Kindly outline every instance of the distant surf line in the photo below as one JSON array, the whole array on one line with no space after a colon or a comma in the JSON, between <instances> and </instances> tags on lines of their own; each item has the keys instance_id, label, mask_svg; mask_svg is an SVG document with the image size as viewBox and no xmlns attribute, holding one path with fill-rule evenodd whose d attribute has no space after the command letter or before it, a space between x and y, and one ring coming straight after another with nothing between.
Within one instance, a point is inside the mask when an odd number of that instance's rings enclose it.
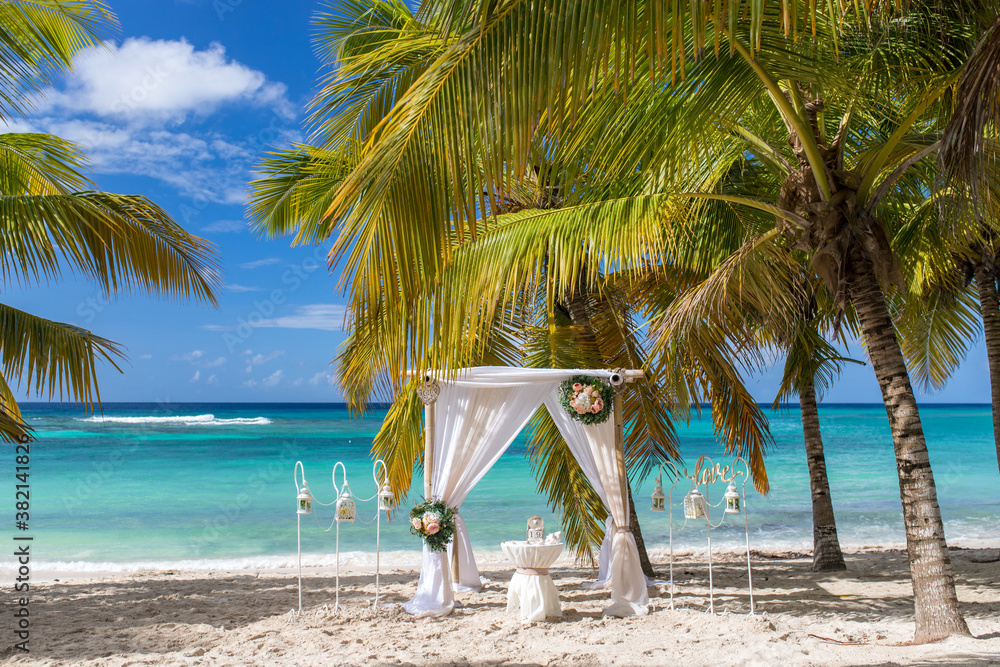
<instances>
[{"instance_id":1,"label":"distant surf line","mask_svg":"<svg viewBox=\"0 0 1000 667\"><path fill-rule=\"evenodd\" d=\"M146 424L159 424L163 425L178 424L194 426L241 425L263 425L272 424L271 420L265 417L241 418L217 418L212 414L204 414L202 415L180 416L94 416L78 419L78 421L93 423Z\"/></svg>"}]
</instances>

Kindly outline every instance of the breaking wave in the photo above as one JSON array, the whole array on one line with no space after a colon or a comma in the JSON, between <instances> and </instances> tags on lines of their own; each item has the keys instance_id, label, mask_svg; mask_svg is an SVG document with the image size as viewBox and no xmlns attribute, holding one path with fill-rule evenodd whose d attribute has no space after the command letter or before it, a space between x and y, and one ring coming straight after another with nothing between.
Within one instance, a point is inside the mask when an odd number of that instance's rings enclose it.
<instances>
[{"instance_id":1,"label":"breaking wave","mask_svg":"<svg viewBox=\"0 0 1000 667\"><path fill-rule=\"evenodd\" d=\"M217 418L211 414L202 414L204 415L178 416L94 416L78 420L93 423L144 424L202 426L237 425L264 425L272 423L270 419L263 417L241 418Z\"/></svg>"}]
</instances>

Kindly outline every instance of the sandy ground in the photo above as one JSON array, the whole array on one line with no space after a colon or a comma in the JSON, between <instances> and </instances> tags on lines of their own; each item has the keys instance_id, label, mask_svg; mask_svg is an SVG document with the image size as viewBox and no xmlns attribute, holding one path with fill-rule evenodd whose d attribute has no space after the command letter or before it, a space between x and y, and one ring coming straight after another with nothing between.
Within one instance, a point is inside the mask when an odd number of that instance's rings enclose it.
<instances>
[{"instance_id":1,"label":"sandy ground","mask_svg":"<svg viewBox=\"0 0 1000 667\"><path fill-rule=\"evenodd\" d=\"M667 584L650 587L652 610L648 616L619 619L600 617L609 593L580 588L593 571L569 566L552 571L563 605L563 617L526 625L506 612L506 588L513 571L509 565L488 565L483 574L491 580L482 593L459 595L465 606L444 619L412 619L396 606L373 611L374 576L356 568L341 572L341 610L334 610L335 579L330 569L304 571L304 612L296 618L290 611L297 603L296 573L287 571L144 572L106 577L53 581L32 586L29 654L13 649L10 594L6 597L0 663L18 665L329 665L380 664L403 665L817 665L1000 665L1000 562L976 562L996 557L997 551L956 550L952 553L957 575L959 598L974 638L954 638L931 645L909 646L913 630L911 590L905 554L898 552L849 553L847 573L812 574L807 557L759 555L753 560L755 615L750 616L745 563L738 554L717 556L714 571L716 615L706 614L708 577L703 556L683 556L675 564L675 609L671 610ZM415 591L416 572L394 569L381 575L381 601L402 602ZM657 562L657 570L666 579L666 563Z\"/></svg>"}]
</instances>

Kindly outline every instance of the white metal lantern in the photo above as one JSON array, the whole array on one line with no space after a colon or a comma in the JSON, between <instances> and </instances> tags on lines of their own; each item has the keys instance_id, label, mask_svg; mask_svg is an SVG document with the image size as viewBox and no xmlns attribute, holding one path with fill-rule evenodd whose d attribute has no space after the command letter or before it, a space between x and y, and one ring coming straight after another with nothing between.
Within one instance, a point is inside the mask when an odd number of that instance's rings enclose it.
<instances>
[{"instance_id":1,"label":"white metal lantern","mask_svg":"<svg viewBox=\"0 0 1000 667\"><path fill-rule=\"evenodd\" d=\"M651 508L653 512L665 512L665 504L666 496L662 487L661 478L658 476L655 481L655 487L652 496L652 503Z\"/></svg>"},{"instance_id":2,"label":"white metal lantern","mask_svg":"<svg viewBox=\"0 0 1000 667\"><path fill-rule=\"evenodd\" d=\"M297 498L297 514L302 515L308 515L312 513L312 496L307 484L304 484L299 491Z\"/></svg>"},{"instance_id":3,"label":"white metal lantern","mask_svg":"<svg viewBox=\"0 0 1000 667\"><path fill-rule=\"evenodd\" d=\"M741 498L735 485L730 484L727 491L724 496L725 502L725 508L724 512L728 514L737 514L741 513Z\"/></svg>"},{"instance_id":4,"label":"white metal lantern","mask_svg":"<svg viewBox=\"0 0 1000 667\"><path fill-rule=\"evenodd\" d=\"M684 508L684 515L686 519L705 519L707 516L707 504L705 499L696 486L685 496L683 504Z\"/></svg>"},{"instance_id":5,"label":"white metal lantern","mask_svg":"<svg viewBox=\"0 0 1000 667\"><path fill-rule=\"evenodd\" d=\"M394 508L395 503L395 499L388 482L384 482L378 494L378 510L381 511L391 512Z\"/></svg>"},{"instance_id":6,"label":"white metal lantern","mask_svg":"<svg viewBox=\"0 0 1000 667\"><path fill-rule=\"evenodd\" d=\"M336 519L338 523L353 523L357 515L356 504L352 498L349 486L345 483L343 488L343 492L336 502Z\"/></svg>"}]
</instances>

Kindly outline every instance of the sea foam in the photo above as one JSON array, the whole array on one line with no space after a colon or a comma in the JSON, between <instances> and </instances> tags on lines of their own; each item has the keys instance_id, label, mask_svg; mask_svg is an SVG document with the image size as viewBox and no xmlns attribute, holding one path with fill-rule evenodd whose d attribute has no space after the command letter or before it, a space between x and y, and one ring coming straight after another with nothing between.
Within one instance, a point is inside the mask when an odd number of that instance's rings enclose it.
<instances>
[{"instance_id":1,"label":"sea foam","mask_svg":"<svg viewBox=\"0 0 1000 667\"><path fill-rule=\"evenodd\" d=\"M176 425L205 426L230 425L264 425L272 423L270 419L263 417L241 418L217 418L211 414L183 416L93 416L86 418L78 419L78 421L98 423L143 424Z\"/></svg>"}]
</instances>

